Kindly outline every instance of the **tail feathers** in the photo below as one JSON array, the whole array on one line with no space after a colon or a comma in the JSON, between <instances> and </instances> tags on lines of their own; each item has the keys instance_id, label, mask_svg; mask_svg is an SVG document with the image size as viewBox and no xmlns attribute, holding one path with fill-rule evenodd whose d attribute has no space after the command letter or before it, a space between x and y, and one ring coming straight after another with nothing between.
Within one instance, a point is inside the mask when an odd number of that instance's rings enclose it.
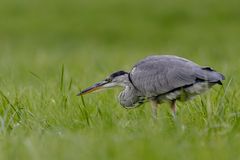
<instances>
[{"instance_id":1,"label":"tail feathers","mask_svg":"<svg viewBox=\"0 0 240 160\"><path fill-rule=\"evenodd\" d=\"M214 71L213 71L208 74L210 74L209 79L209 81L221 81L225 80L225 76L222 74L218 72Z\"/></svg>"},{"instance_id":2,"label":"tail feathers","mask_svg":"<svg viewBox=\"0 0 240 160\"><path fill-rule=\"evenodd\" d=\"M209 67L203 67L198 75L198 79L201 79L203 81L207 81L211 83L216 83L220 85L222 85L222 81L225 80L225 76L222 74L216 71Z\"/></svg>"},{"instance_id":3,"label":"tail feathers","mask_svg":"<svg viewBox=\"0 0 240 160\"><path fill-rule=\"evenodd\" d=\"M225 80L225 76L222 74L218 72L217 73L221 76L221 80Z\"/></svg>"},{"instance_id":4,"label":"tail feathers","mask_svg":"<svg viewBox=\"0 0 240 160\"><path fill-rule=\"evenodd\" d=\"M216 83L220 85L224 85L222 83L222 81L217 81Z\"/></svg>"}]
</instances>

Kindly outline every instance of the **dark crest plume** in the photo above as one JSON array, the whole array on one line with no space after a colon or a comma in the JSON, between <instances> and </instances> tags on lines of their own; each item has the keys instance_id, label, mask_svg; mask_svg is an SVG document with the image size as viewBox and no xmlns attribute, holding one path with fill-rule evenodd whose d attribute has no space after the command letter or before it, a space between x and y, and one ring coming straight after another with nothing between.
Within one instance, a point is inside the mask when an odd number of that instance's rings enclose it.
<instances>
[{"instance_id":1,"label":"dark crest plume","mask_svg":"<svg viewBox=\"0 0 240 160\"><path fill-rule=\"evenodd\" d=\"M126 74L128 74L128 72L122 71L118 71L113 73L109 76L112 78L116 78L114 77L120 76Z\"/></svg>"}]
</instances>

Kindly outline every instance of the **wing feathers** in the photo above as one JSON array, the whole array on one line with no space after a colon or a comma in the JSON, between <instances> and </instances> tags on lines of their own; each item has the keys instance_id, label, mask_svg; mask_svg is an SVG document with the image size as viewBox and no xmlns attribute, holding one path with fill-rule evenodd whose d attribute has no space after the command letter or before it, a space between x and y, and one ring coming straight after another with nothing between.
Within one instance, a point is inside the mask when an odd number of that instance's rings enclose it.
<instances>
[{"instance_id":1,"label":"wing feathers","mask_svg":"<svg viewBox=\"0 0 240 160\"><path fill-rule=\"evenodd\" d=\"M132 80L134 84L144 95L149 96L156 96L168 92L177 88L196 83L197 79L200 79L204 81L214 82L216 83L224 79L223 75L215 71L209 67L204 67L202 68L198 65L188 60L179 57L173 56L150 56L141 61L135 65L132 71L130 72Z\"/></svg>"}]
</instances>

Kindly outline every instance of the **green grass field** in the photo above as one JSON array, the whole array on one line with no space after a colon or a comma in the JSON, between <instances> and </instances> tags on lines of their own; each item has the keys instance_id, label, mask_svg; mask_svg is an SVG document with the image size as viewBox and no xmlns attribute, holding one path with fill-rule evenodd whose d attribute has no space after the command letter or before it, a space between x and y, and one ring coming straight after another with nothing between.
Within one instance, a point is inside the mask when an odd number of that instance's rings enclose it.
<instances>
[{"instance_id":1,"label":"green grass field","mask_svg":"<svg viewBox=\"0 0 240 160\"><path fill-rule=\"evenodd\" d=\"M206 0L198 1L165 0L161 1L147 0L134 1L86 0L41 0L1 0L0 6L0 159L45 160L78 159L85 160L128 159L132 160L151 159L159 160L178 159L219 160L240 159L240 90L240 65L239 61L240 49L240 1L236 0L210 1ZM124 70L129 71L134 63L150 54L173 54L190 59L202 65L208 65L221 72L226 76L224 87L216 86L209 92L196 98L192 102L178 103L176 122L172 119L169 107L165 104L159 108L159 119L154 123L151 117L150 107L148 103L137 109L127 110L121 107L116 100L120 89L106 91L102 93L87 95L83 99L75 96L80 90L104 78L111 73L118 70Z\"/></svg>"}]
</instances>

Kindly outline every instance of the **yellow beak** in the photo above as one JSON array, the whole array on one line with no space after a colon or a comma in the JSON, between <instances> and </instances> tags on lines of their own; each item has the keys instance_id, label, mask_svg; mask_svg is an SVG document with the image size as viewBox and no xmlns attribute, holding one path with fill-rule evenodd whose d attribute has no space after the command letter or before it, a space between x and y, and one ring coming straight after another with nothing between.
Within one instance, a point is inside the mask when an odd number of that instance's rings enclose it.
<instances>
[{"instance_id":1,"label":"yellow beak","mask_svg":"<svg viewBox=\"0 0 240 160\"><path fill-rule=\"evenodd\" d=\"M102 89L105 84L110 83L106 81L102 81L102 82L97 83L92 86L85 89L79 93L78 92L77 96L81 96L86 94L91 93L100 89Z\"/></svg>"}]
</instances>

